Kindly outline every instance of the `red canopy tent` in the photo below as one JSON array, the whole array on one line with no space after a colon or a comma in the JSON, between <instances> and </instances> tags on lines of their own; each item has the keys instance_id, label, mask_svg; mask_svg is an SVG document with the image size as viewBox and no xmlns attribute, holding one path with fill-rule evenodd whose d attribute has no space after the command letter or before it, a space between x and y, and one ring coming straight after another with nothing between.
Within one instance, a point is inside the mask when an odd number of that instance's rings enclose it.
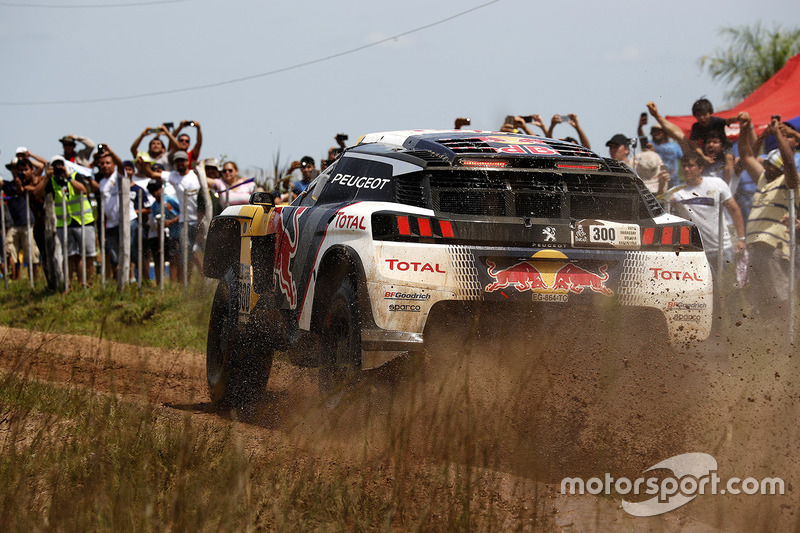
<instances>
[{"instance_id":1,"label":"red canopy tent","mask_svg":"<svg viewBox=\"0 0 800 533\"><path fill-rule=\"evenodd\" d=\"M780 115L783 122L800 116L800 53L787 60L786 64L781 69L749 96L738 105L731 109L714 113L714 115L724 118L734 117L743 111L749 113L756 130L757 134L762 132L770 122L772 115ZM687 116L666 116L668 120L680 127L688 138L690 134L691 126L696 120L692 115ZM739 129L738 124L734 124L725 129L730 139L735 141L738 137Z\"/></svg>"}]
</instances>

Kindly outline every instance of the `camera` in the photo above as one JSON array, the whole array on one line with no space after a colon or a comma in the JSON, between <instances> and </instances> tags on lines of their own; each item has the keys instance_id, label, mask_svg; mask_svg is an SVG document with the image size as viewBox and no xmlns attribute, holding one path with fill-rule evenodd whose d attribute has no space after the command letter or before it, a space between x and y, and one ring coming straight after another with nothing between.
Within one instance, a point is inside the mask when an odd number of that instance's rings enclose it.
<instances>
[{"instance_id":1,"label":"camera","mask_svg":"<svg viewBox=\"0 0 800 533\"><path fill-rule=\"evenodd\" d=\"M570 115L564 114L559 115L559 116L563 124L564 123L568 123L570 119L569 116Z\"/></svg>"},{"instance_id":2,"label":"camera","mask_svg":"<svg viewBox=\"0 0 800 533\"><path fill-rule=\"evenodd\" d=\"M196 124L195 121L189 121L189 126L191 127L195 127Z\"/></svg>"},{"instance_id":3,"label":"camera","mask_svg":"<svg viewBox=\"0 0 800 533\"><path fill-rule=\"evenodd\" d=\"M526 123L531 123L533 120L533 116L531 115L520 116Z\"/></svg>"},{"instance_id":4,"label":"camera","mask_svg":"<svg viewBox=\"0 0 800 533\"><path fill-rule=\"evenodd\" d=\"M156 134L159 133L160 129L158 128L149 128L148 131L148 133L152 134Z\"/></svg>"},{"instance_id":5,"label":"camera","mask_svg":"<svg viewBox=\"0 0 800 533\"><path fill-rule=\"evenodd\" d=\"M771 119L774 120L778 120L776 121L781 122L781 116L779 115L772 115Z\"/></svg>"},{"instance_id":6,"label":"camera","mask_svg":"<svg viewBox=\"0 0 800 533\"><path fill-rule=\"evenodd\" d=\"M640 120L642 124L647 124L648 122L648 116L647 112L643 112L642 114L641 112L641 118Z\"/></svg>"},{"instance_id":7,"label":"camera","mask_svg":"<svg viewBox=\"0 0 800 533\"><path fill-rule=\"evenodd\" d=\"M165 128L170 129L168 130L174 129L174 123L172 122L166 122L162 124Z\"/></svg>"},{"instance_id":8,"label":"camera","mask_svg":"<svg viewBox=\"0 0 800 533\"><path fill-rule=\"evenodd\" d=\"M98 154L103 152L106 150L107 146L101 143L97 145L97 152Z\"/></svg>"},{"instance_id":9,"label":"camera","mask_svg":"<svg viewBox=\"0 0 800 533\"><path fill-rule=\"evenodd\" d=\"M348 140L349 136L343 133L340 133L336 135L335 139L337 142L346 141Z\"/></svg>"}]
</instances>

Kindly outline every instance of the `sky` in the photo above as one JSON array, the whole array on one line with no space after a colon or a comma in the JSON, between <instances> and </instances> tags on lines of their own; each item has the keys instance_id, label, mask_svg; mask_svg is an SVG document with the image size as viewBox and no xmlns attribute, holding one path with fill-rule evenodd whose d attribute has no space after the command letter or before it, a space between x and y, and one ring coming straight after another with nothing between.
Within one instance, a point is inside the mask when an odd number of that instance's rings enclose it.
<instances>
[{"instance_id":1,"label":"sky","mask_svg":"<svg viewBox=\"0 0 800 533\"><path fill-rule=\"evenodd\" d=\"M473 129L498 130L505 116L539 113L548 121L555 114L576 114L596 153L609 155L604 143L618 132L633 137L647 100L655 100L664 115L685 115L698 97L707 96L719 110L728 107L724 97L727 86L700 70L697 59L725 46L719 28L751 24L759 19L769 28L778 21L785 28L800 26L796 0L697 2L596 1L460 0L381 2L361 0L276 2L267 0L0 0L0 162L8 163L19 145L48 159L62 150L58 138L75 133L109 145L124 159L130 158L130 146L143 129L166 122L199 121L203 132L202 156L235 160L246 173L310 155L320 162L339 132L348 134L350 145L363 133L401 129L452 128L455 117L471 117ZM577 136L569 125L559 125L553 134ZM10 177L3 164L0 175Z\"/></svg>"}]
</instances>

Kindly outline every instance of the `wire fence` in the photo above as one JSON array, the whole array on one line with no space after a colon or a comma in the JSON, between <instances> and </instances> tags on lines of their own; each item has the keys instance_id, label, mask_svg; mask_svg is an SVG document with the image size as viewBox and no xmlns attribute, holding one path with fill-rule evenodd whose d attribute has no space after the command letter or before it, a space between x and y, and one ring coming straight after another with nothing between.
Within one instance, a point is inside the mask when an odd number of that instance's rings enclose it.
<instances>
[{"instance_id":1,"label":"wire fence","mask_svg":"<svg viewBox=\"0 0 800 533\"><path fill-rule=\"evenodd\" d=\"M152 225L146 218L142 195L137 195L135 215L131 217L130 180L126 177L117 181L120 203L119 207L118 246L115 250L109 250L107 228L107 212L101 193L92 209L96 214L90 222L86 222L87 211L84 207L92 204L86 194L82 192L68 201L69 191L66 185L61 188L60 219L55 218L54 231L45 231L45 240L52 240L51 254L40 254L50 288L65 292L72 290L72 274L79 278L80 287L87 288L95 273L99 272L101 286L105 288L109 275L115 269L109 263L111 252L117 252L116 278L120 290L131 282L130 264L135 265L133 278L141 295L143 280L153 277L163 294L165 278L172 268L180 269L183 288L187 289L192 254L196 243L190 242L188 202L192 196L197 196L201 191L182 190L179 202L180 230L177 234L180 266L166 260L170 248L167 236L165 198L158 202L158 214L154 217L157 236L157 249L146 249L144 234L151 233ZM22 256L22 263L27 265L29 288L34 289L36 263L34 259L34 247L30 193L25 190L26 243ZM6 219L7 200L5 196L0 203L0 229L2 237L3 286L8 290L10 274L9 253L7 240L8 230ZM80 236L79 253L70 255L70 228L75 228L69 206L78 205ZM79 272L71 272L70 259L76 255ZM96 255L87 254L87 247L96 250ZM95 220L100 232L94 231ZM134 248L136 257L131 257ZM152 266L149 258L152 254Z\"/></svg>"}]
</instances>

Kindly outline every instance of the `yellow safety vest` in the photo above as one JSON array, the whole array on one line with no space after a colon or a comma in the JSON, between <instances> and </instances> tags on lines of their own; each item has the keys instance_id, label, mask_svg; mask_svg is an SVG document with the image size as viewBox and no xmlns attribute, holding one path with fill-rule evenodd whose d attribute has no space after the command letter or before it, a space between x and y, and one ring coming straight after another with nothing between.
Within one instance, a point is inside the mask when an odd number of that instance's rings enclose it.
<instances>
[{"instance_id":1,"label":"yellow safety vest","mask_svg":"<svg viewBox=\"0 0 800 533\"><path fill-rule=\"evenodd\" d=\"M66 205L68 221L68 225L74 220L81 225L81 214L83 214L83 225L94 223L94 216L88 193L84 193L83 198L83 203L81 203L80 193L75 191L70 180L74 179L77 173L73 171L67 184L67 193L65 197L63 188L57 184L54 177L51 179L54 195L54 205L57 222L57 227L63 227L63 221L62 198L66 197Z\"/></svg>"}]
</instances>

